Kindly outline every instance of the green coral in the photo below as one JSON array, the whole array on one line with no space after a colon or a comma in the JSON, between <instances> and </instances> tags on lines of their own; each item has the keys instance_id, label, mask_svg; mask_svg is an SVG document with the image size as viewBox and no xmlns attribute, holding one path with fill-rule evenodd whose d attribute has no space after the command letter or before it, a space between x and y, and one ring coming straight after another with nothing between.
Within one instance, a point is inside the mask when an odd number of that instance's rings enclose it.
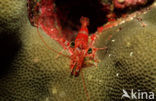
<instances>
[{"instance_id":1,"label":"green coral","mask_svg":"<svg viewBox=\"0 0 156 101\"><path fill-rule=\"evenodd\" d=\"M156 60L156 53L155 55L156 49L155 45L156 43L156 22L155 24L156 8L154 7L146 14L144 14L140 16L138 16L131 21L127 22L123 24L106 31L101 35L100 35L97 43L101 48L104 44L107 45L108 49L105 53L103 52L99 52L100 56L102 53L103 55L99 57L103 60L100 67L105 69L103 71L104 75L102 79L105 81L102 85L106 85L107 86L102 86L103 91L101 89L101 93L105 96L109 96L110 99L111 97L111 101L116 99L120 99L122 95L122 90L124 89L130 92L131 89L134 89L134 91L138 91L139 90L148 92L152 92L156 93ZM113 35L113 36L111 40L107 42L102 41L102 39L107 36L106 35L104 35L108 33ZM142 19L142 21L138 21L138 17ZM108 93L102 93L103 92L107 92ZM142 25L145 24L144 26Z\"/></svg>"},{"instance_id":2,"label":"green coral","mask_svg":"<svg viewBox=\"0 0 156 101\"><path fill-rule=\"evenodd\" d=\"M0 53L1 57L0 58L2 61L4 57L10 62L0 64L3 69L8 67L7 72L2 73L4 74L0 76L0 101L66 101L84 101L88 100L83 87L82 72L84 78L90 101L116 101L121 99L122 93L122 89L128 90L128 91L132 89L137 90L139 89L143 91L152 91L156 94L156 50L155 43L156 45L156 22L155 24L156 18L156 7L153 6L147 13L148 14L143 14L137 17L143 18L141 22L135 18L130 21L112 28L108 30L103 32L99 37L96 42L96 47L102 47L106 46L109 48L107 50L98 52L99 58L102 60L99 64L98 68L92 67L83 68L82 71L78 77L70 77L70 71L69 67L70 63L70 59L62 56L61 55L56 59L57 53L51 51L47 49L39 37L37 33L37 29L30 24L27 17L26 2L25 0L4 0L0 2L0 8L4 8L0 12L0 23L4 25L0 27L0 35L2 38L6 38L7 41L3 40L1 46L7 46L2 49ZM41 33L48 45L52 48L58 51L62 50L61 46L56 42L48 37L44 32L40 30ZM107 40L107 38L111 34L113 36L111 40ZM141 26L142 22L147 25L145 27Z\"/></svg>"}]
</instances>

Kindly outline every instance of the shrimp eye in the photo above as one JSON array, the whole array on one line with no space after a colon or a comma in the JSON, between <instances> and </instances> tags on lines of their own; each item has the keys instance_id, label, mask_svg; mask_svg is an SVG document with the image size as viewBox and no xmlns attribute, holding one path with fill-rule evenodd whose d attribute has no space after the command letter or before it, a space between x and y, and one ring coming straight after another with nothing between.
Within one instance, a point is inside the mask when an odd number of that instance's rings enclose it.
<instances>
[{"instance_id":1,"label":"shrimp eye","mask_svg":"<svg viewBox=\"0 0 156 101\"><path fill-rule=\"evenodd\" d=\"M73 47L75 46L75 42L73 40L70 44L70 47L74 48Z\"/></svg>"},{"instance_id":2,"label":"shrimp eye","mask_svg":"<svg viewBox=\"0 0 156 101\"><path fill-rule=\"evenodd\" d=\"M90 54L92 53L92 48L89 48L87 53Z\"/></svg>"}]
</instances>

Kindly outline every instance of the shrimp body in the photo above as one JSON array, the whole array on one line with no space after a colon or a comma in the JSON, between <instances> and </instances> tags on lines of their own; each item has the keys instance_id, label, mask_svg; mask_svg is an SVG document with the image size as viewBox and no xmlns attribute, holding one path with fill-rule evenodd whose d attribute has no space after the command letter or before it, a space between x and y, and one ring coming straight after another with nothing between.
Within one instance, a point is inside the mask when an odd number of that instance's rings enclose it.
<instances>
[{"instance_id":1,"label":"shrimp body","mask_svg":"<svg viewBox=\"0 0 156 101\"><path fill-rule=\"evenodd\" d=\"M76 76L78 75L80 70L82 67L84 60L85 56L86 57L88 49L88 30L87 25L88 27L89 22L88 18L84 17L81 17L80 22L81 22L81 26L80 31L79 31L77 36L75 40L75 46L73 50L73 54L71 56L71 64L70 68L71 70L71 74L75 75ZM75 74L74 72L75 70Z\"/></svg>"},{"instance_id":2,"label":"shrimp body","mask_svg":"<svg viewBox=\"0 0 156 101\"><path fill-rule=\"evenodd\" d=\"M64 56L70 58L71 61L70 66L71 74L77 76L79 76L78 75L80 71L83 66L85 60L83 60L87 57L89 57L89 59L95 60L95 53L98 49L99 48L95 48L93 45L96 38L96 36L95 34L91 35L91 41L90 43L88 42L89 36L88 37L89 33L87 26L89 25L89 19L86 17L81 17L80 22L81 22L81 26L80 30L79 30L74 42L74 47L70 47L70 42L63 37L61 37L61 28L57 27L55 27L54 19L48 21L49 15L50 17L49 12L45 20L45 15L48 13L42 15L38 21L38 26L40 25L43 30L53 39L60 43L65 50L68 49L70 56L62 54L61 52L57 52L57 51L49 47L43 39L39 33L39 30L38 33L39 35L42 40L47 48L53 51L58 53L59 54ZM91 52L88 53L88 52L90 48ZM41 13L44 13L44 9L43 12ZM54 30L51 30L52 29Z\"/></svg>"}]
</instances>

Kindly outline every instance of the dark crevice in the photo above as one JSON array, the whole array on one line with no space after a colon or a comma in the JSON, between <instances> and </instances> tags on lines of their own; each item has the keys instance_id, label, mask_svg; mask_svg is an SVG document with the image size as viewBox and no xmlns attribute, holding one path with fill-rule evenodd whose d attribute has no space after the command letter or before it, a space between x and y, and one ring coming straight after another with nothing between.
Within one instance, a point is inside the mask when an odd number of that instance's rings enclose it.
<instances>
[{"instance_id":1,"label":"dark crevice","mask_svg":"<svg viewBox=\"0 0 156 101\"><path fill-rule=\"evenodd\" d=\"M97 29L97 27L101 26L105 23L107 22L106 16L107 12L108 11L103 10L102 7L103 7L101 3L100 4L99 0L56 0L55 2L56 4L58 17L60 18L60 21L63 28L67 28L68 27L72 28L72 30L78 30L78 29L80 25L80 17L83 16L88 17L90 20L90 26L89 24L88 28L90 32L91 33L95 32Z\"/></svg>"}]
</instances>

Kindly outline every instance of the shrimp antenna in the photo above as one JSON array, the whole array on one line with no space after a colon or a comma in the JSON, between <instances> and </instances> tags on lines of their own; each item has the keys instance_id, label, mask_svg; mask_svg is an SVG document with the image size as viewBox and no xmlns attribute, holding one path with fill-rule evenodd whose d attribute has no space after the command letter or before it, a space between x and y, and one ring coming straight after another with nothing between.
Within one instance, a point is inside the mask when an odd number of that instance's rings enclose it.
<instances>
[{"instance_id":1,"label":"shrimp antenna","mask_svg":"<svg viewBox=\"0 0 156 101\"><path fill-rule=\"evenodd\" d=\"M82 70L81 73L82 71L81 76L83 83L83 87L87 97L87 101L90 101L90 96L89 98L88 92L86 86L85 81Z\"/></svg>"},{"instance_id":2,"label":"shrimp antenna","mask_svg":"<svg viewBox=\"0 0 156 101\"><path fill-rule=\"evenodd\" d=\"M39 31L39 27L38 26L40 25L37 25L37 32L41 40L44 44L46 47L47 48L52 51L57 53L63 56L70 58L70 56L69 56L57 51L54 49L48 46L48 45L44 40L44 39L40 33Z\"/></svg>"}]
</instances>

